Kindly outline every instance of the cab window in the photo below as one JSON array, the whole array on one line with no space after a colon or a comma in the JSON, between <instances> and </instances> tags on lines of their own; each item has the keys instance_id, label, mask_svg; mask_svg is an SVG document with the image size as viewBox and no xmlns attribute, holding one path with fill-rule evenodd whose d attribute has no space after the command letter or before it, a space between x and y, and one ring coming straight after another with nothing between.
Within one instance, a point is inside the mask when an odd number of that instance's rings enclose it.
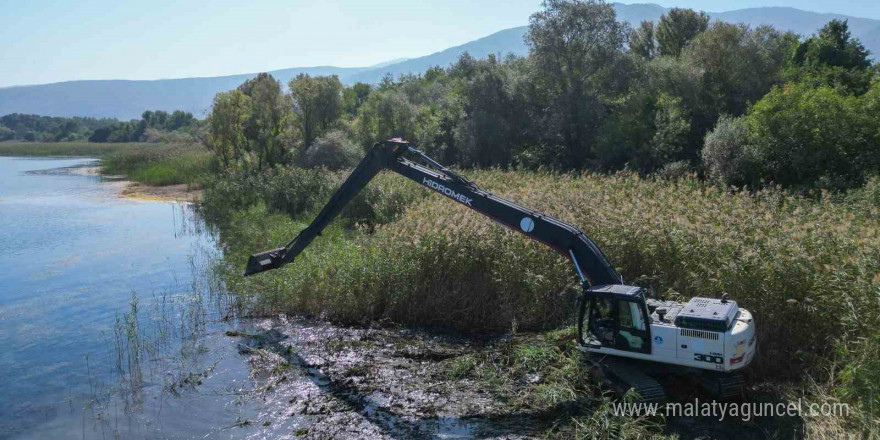
<instances>
[{"instance_id":1,"label":"cab window","mask_svg":"<svg viewBox=\"0 0 880 440\"><path fill-rule=\"evenodd\" d=\"M645 322L644 315L642 309L636 301L619 300L617 305L618 329L616 344L617 348L625 350L636 351L642 351L647 350L648 346L646 341Z\"/></svg>"},{"instance_id":2,"label":"cab window","mask_svg":"<svg viewBox=\"0 0 880 440\"><path fill-rule=\"evenodd\" d=\"M613 345L614 339L614 322L613 303L610 299L602 298L598 298L594 300L589 323L590 331L595 338L603 345Z\"/></svg>"},{"instance_id":3,"label":"cab window","mask_svg":"<svg viewBox=\"0 0 880 440\"><path fill-rule=\"evenodd\" d=\"M628 305L632 303L625 301L620 301L620 307L618 307L619 323L620 328L633 328L633 324L632 313Z\"/></svg>"}]
</instances>

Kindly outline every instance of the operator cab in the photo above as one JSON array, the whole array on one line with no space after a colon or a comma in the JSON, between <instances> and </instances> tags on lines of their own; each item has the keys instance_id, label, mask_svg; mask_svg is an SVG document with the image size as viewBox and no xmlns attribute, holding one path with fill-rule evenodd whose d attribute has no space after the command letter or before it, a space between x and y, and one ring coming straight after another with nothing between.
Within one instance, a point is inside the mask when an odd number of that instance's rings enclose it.
<instances>
[{"instance_id":1,"label":"operator cab","mask_svg":"<svg viewBox=\"0 0 880 440\"><path fill-rule=\"evenodd\" d=\"M646 305L645 290L639 287L622 285L605 285L590 288L581 305L581 314L579 337L581 345L593 348L612 348L618 350L651 354L650 319Z\"/></svg>"},{"instance_id":2,"label":"operator cab","mask_svg":"<svg viewBox=\"0 0 880 440\"><path fill-rule=\"evenodd\" d=\"M718 299L695 297L684 303L646 298L646 290L640 287L621 285L601 285L586 289L581 301L578 325L578 342L581 350L629 358L655 361L700 369L729 372L743 368L751 362L756 351L755 326L750 313L725 297Z\"/></svg>"}]
</instances>

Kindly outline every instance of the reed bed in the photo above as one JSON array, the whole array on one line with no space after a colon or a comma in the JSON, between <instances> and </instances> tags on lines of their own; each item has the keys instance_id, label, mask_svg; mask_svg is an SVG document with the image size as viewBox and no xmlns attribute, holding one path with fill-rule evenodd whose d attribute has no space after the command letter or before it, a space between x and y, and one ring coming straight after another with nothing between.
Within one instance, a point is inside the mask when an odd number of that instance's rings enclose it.
<instances>
[{"instance_id":1,"label":"reed bed","mask_svg":"<svg viewBox=\"0 0 880 440\"><path fill-rule=\"evenodd\" d=\"M217 163L209 151L199 146L178 145L170 144L140 144L141 148L123 149L110 152L102 157L103 173L123 175L132 180L149 185L160 186L178 184L192 184L205 182L213 173Z\"/></svg>"},{"instance_id":2,"label":"reed bed","mask_svg":"<svg viewBox=\"0 0 880 440\"><path fill-rule=\"evenodd\" d=\"M604 250L629 283L648 287L654 295L685 299L697 295L717 297L726 293L757 317L761 354L750 373L763 379L798 381L806 374L821 383L832 383L835 396L859 403L876 427L876 408L880 408L880 331L880 210L869 193L839 197L821 193L812 198L797 197L772 188L754 194L708 185L693 178L674 180L647 179L623 172L617 175L528 173L490 170L467 173L483 188L581 227ZM382 319L410 325L437 325L478 333L554 329L572 321L578 288L574 271L567 259L441 196L414 196L412 191L430 194L413 183L401 188L393 175L371 183L374 192L399 194L378 199L372 209L386 214L377 222L343 218L290 265L278 271L246 279L238 274L248 253L284 243L305 227L320 203L303 210L296 220L274 211L271 204L256 203L231 215L222 230L231 261L228 283L260 313L290 312L317 315L340 322L361 323ZM391 200L399 202L392 207L383 204Z\"/></svg>"},{"instance_id":3,"label":"reed bed","mask_svg":"<svg viewBox=\"0 0 880 440\"><path fill-rule=\"evenodd\" d=\"M103 173L113 175L122 175L131 180L149 185L160 186L178 184L200 184L206 182L216 171L216 162L208 150L199 145L181 144L61 142L49 143L21 142L0 142L0 156L29 156L92 157L102 159Z\"/></svg>"}]
</instances>

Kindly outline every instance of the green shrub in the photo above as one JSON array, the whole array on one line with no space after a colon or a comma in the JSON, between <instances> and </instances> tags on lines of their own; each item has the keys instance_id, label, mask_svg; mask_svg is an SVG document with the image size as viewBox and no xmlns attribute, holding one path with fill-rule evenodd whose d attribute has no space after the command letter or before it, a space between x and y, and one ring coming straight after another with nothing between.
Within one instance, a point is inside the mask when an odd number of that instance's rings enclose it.
<instances>
[{"instance_id":1,"label":"green shrub","mask_svg":"<svg viewBox=\"0 0 880 440\"><path fill-rule=\"evenodd\" d=\"M765 180L790 187L838 189L855 187L863 184L867 178L877 172L880 161L880 150L876 146L877 120L867 111L866 100L858 97L842 95L828 87L812 88L797 83L773 90L755 105L752 111L745 119L755 150L755 158L758 162Z\"/></svg>"},{"instance_id":2,"label":"green shrub","mask_svg":"<svg viewBox=\"0 0 880 440\"><path fill-rule=\"evenodd\" d=\"M703 165L708 178L728 186L754 183L755 178L751 156L749 133L743 118L733 118L724 114L719 119L714 129L706 135L702 155Z\"/></svg>"},{"instance_id":3,"label":"green shrub","mask_svg":"<svg viewBox=\"0 0 880 440\"><path fill-rule=\"evenodd\" d=\"M693 174L695 172L687 161L680 161L670 162L664 165L662 169L658 171L657 176L662 179L673 180L684 178Z\"/></svg>"},{"instance_id":4,"label":"green shrub","mask_svg":"<svg viewBox=\"0 0 880 440\"><path fill-rule=\"evenodd\" d=\"M315 168L322 167L335 170L349 168L355 166L359 162L363 155L363 151L341 131L332 131L317 139L305 152L302 161L304 166L308 168Z\"/></svg>"},{"instance_id":5,"label":"green shrub","mask_svg":"<svg viewBox=\"0 0 880 440\"><path fill-rule=\"evenodd\" d=\"M336 176L317 170L310 170L294 167L277 167L258 173L238 170L223 174L206 189L202 210L213 220L224 220L230 218L236 212L261 203L271 212L284 213L291 217L299 217L316 211L328 198L336 183Z\"/></svg>"}]
</instances>

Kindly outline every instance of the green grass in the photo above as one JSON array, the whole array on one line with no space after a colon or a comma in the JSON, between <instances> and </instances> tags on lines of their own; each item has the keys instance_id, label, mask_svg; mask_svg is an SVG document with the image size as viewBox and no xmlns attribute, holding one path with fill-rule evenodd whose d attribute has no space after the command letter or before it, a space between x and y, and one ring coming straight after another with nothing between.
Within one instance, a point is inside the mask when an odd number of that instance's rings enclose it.
<instances>
[{"instance_id":1,"label":"green grass","mask_svg":"<svg viewBox=\"0 0 880 440\"><path fill-rule=\"evenodd\" d=\"M159 186L177 184L201 184L206 182L214 172L214 160L209 151L198 145L147 143L100 143L78 142L37 143L19 142L1 142L0 147L0 156L49 156L92 157L101 158L105 174L122 175L131 180L145 184Z\"/></svg>"},{"instance_id":2,"label":"green grass","mask_svg":"<svg viewBox=\"0 0 880 440\"><path fill-rule=\"evenodd\" d=\"M192 184L203 183L210 178L214 164L214 160L208 151L195 147L169 145L160 147L136 149L112 152L102 158L104 173L123 175L134 181L157 186L187 183Z\"/></svg>"}]
</instances>

